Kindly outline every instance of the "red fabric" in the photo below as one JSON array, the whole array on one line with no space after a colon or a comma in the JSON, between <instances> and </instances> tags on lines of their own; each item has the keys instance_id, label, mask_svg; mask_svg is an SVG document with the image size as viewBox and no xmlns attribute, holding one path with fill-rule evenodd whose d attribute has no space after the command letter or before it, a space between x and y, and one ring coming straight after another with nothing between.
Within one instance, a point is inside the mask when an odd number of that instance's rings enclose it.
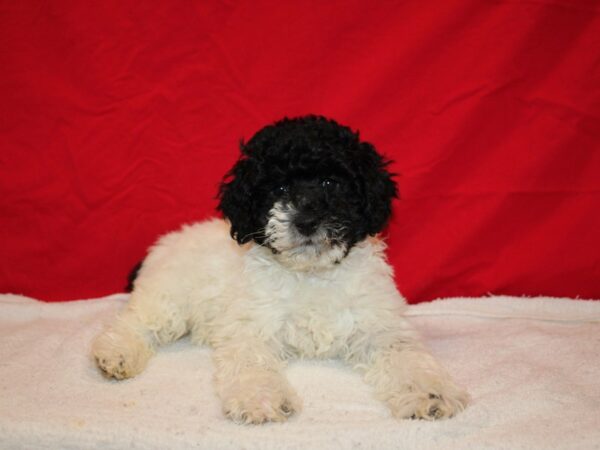
<instances>
[{"instance_id":1,"label":"red fabric","mask_svg":"<svg viewBox=\"0 0 600 450\"><path fill-rule=\"evenodd\" d=\"M449 295L515 294L600 297L600 4L595 0L485 1L452 0L395 2L317 1L284 2L160 1L0 1L0 218L0 290L54 300L99 296L121 290L128 272L159 234L213 214L217 182L237 157L237 142L275 119L312 112L330 116L353 127L394 160L402 195L389 230L390 255L401 290L412 303Z\"/></svg>"}]
</instances>

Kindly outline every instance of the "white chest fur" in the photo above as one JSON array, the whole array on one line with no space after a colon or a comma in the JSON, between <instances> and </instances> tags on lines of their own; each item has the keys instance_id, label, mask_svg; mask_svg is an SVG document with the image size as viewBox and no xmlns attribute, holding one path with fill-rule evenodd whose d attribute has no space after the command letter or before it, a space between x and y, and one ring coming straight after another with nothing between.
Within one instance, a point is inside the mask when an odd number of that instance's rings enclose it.
<instances>
[{"instance_id":1,"label":"white chest fur","mask_svg":"<svg viewBox=\"0 0 600 450\"><path fill-rule=\"evenodd\" d=\"M343 261L327 270L311 271L292 271L277 263L269 251L259 247L251 248L245 256L244 277L247 296L244 311L239 311L247 320L256 324L259 333L268 338L281 342L286 352L307 357L329 357L337 355L357 332L369 327L386 310L388 316L403 305L403 301L395 289L391 269L385 261L383 254L384 245L377 239L371 239L357 245Z\"/></svg>"}]
</instances>

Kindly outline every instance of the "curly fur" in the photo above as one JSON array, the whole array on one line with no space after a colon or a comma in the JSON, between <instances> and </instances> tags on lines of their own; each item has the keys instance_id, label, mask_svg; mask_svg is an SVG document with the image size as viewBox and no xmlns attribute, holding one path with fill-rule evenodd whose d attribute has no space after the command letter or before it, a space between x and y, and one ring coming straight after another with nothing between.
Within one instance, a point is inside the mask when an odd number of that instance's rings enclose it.
<instances>
[{"instance_id":1,"label":"curly fur","mask_svg":"<svg viewBox=\"0 0 600 450\"><path fill-rule=\"evenodd\" d=\"M300 209L314 215L336 214L335 223L347 226L343 238L351 246L368 236L380 232L391 213L391 199L396 196L396 186L385 167L390 163L377 153L371 144L359 141L359 134L324 117L309 116L301 119L285 119L262 129L246 144L242 143L240 159L227 176L230 180L222 184L220 192L220 208L231 221L231 234L240 244L252 239L259 243L264 242L256 232L264 228L272 205L281 197L290 198ZM325 180L333 181L337 185L328 191L318 193L318 186L313 186ZM277 191L280 187L289 188L288 192Z\"/></svg>"},{"instance_id":2,"label":"curly fur","mask_svg":"<svg viewBox=\"0 0 600 450\"><path fill-rule=\"evenodd\" d=\"M389 218L396 187L385 160L369 143L361 142L357 133L326 118L310 116L296 119L286 119L264 128L241 147L241 157L221 183L219 207L227 220L216 219L190 225L160 238L141 266L129 303L111 326L95 339L92 351L98 365L107 376L119 379L131 377L142 371L157 348L190 332L193 342L214 347L215 385L226 416L239 423L282 421L301 409L301 401L284 376L285 362L291 358L340 358L360 372L397 418L438 419L454 415L465 407L468 397L419 342L402 314L406 304L394 285L392 270L385 259L383 242L377 236Z\"/></svg>"}]
</instances>

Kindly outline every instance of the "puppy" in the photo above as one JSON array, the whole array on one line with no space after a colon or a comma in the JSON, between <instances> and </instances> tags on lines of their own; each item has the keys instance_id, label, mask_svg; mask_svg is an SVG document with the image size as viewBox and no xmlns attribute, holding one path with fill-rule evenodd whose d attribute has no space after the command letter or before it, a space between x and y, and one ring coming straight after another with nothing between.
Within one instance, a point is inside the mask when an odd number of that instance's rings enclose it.
<instances>
[{"instance_id":1,"label":"puppy","mask_svg":"<svg viewBox=\"0 0 600 450\"><path fill-rule=\"evenodd\" d=\"M189 333L194 343L210 345L214 349L215 385L225 415L238 423L282 422L301 408L301 401L284 376L285 362L291 358L340 358L362 374L380 400L386 403L397 418L439 419L453 416L464 408L469 398L419 342L403 314L405 303L395 286L392 270L384 255L385 245L377 236L389 218L396 187L385 161L368 142L361 142L357 133L323 117L311 116L284 120L264 128L241 147L241 156L221 185L218 205L226 220L217 219L185 226L180 230L163 236L150 250L139 271L129 303L113 323L93 342L93 356L106 376L122 379L140 374L157 348Z\"/></svg>"}]
</instances>

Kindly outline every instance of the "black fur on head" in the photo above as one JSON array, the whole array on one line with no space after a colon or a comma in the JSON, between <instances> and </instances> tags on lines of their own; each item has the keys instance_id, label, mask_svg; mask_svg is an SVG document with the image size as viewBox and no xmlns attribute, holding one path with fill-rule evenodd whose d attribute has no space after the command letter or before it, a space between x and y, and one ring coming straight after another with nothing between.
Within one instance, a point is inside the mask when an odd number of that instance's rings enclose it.
<instances>
[{"instance_id":1,"label":"black fur on head","mask_svg":"<svg viewBox=\"0 0 600 450\"><path fill-rule=\"evenodd\" d=\"M220 187L218 207L231 224L231 236L241 244L253 240L262 245L270 246L268 223L276 203L289 206L289 220L293 225L294 233L309 239L319 228L329 244L343 243L346 250L369 235L373 235L382 230L391 213L391 201L397 194L396 185L387 169L389 161L380 155L370 143L360 141L358 133L327 118L312 115L293 119L286 118L261 129L246 143L242 142L240 159L226 175Z\"/></svg>"}]
</instances>

